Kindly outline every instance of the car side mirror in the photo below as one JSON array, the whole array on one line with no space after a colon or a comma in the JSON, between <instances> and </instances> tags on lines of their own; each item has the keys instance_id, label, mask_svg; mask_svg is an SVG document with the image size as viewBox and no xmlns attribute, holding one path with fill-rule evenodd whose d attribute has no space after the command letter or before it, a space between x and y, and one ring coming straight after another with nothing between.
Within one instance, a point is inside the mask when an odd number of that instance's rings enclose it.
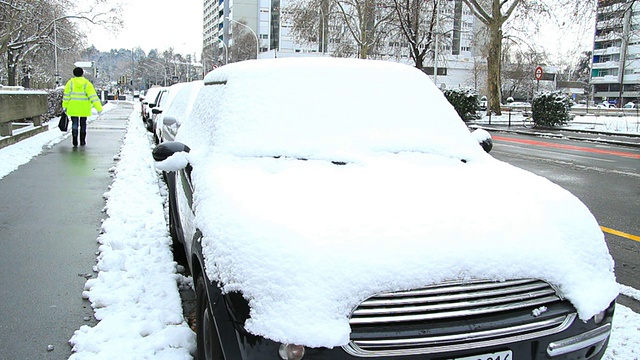
<instances>
[{"instance_id":1,"label":"car side mirror","mask_svg":"<svg viewBox=\"0 0 640 360\"><path fill-rule=\"evenodd\" d=\"M476 130L471 133L471 134L484 150L484 151L488 153L491 151L493 143L492 138L489 132L483 129L476 129Z\"/></svg>"},{"instance_id":2,"label":"car side mirror","mask_svg":"<svg viewBox=\"0 0 640 360\"><path fill-rule=\"evenodd\" d=\"M152 109L152 113L157 115L158 114L162 113L163 110L160 108L156 107Z\"/></svg>"},{"instance_id":3,"label":"car side mirror","mask_svg":"<svg viewBox=\"0 0 640 360\"><path fill-rule=\"evenodd\" d=\"M176 153L181 152L186 152L186 153L190 152L190 148L186 145L182 143L175 141L166 141L168 142L163 142L156 146L152 152L154 160L159 162L165 160L170 157Z\"/></svg>"},{"instance_id":4,"label":"car side mirror","mask_svg":"<svg viewBox=\"0 0 640 360\"><path fill-rule=\"evenodd\" d=\"M163 125L167 126L171 126L176 124L177 122L177 118L173 116L164 116L163 121Z\"/></svg>"}]
</instances>

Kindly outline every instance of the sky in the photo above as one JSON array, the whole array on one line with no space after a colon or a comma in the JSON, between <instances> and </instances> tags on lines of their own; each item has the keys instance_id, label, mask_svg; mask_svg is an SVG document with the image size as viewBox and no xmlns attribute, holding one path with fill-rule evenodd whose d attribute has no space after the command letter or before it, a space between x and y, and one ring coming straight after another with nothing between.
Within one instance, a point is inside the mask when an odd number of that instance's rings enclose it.
<instances>
[{"instance_id":1,"label":"sky","mask_svg":"<svg viewBox=\"0 0 640 360\"><path fill-rule=\"evenodd\" d=\"M140 118L139 102L135 101L121 151L113 158L117 160L112 170L114 180L105 196L106 212L102 235L97 239L101 245L96 267L97 275L87 281L83 295L91 301L95 314L101 321L94 327L84 326L77 330L71 340L75 347L75 353L71 359L135 359L148 358L174 360L191 359L195 344L195 336L182 319L177 286L191 286L191 279L178 275L172 258L163 210L166 193L160 182L150 152L152 141ZM55 146L71 146L68 133L62 133L56 128L57 117L49 121L49 130L0 150L0 179L48 148ZM619 304L614 317L612 335L604 360L636 360L640 358L640 337L636 336L640 328L640 315ZM640 290L621 285L621 292L640 301ZM584 126L603 126L601 130L608 130L601 124L588 124L589 118L579 118L578 122ZM104 112L114 108L114 104L106 104ZM95 115L89 121L99 121Z\"/></svg>"},{"instance_id":2,"label":"sky","mask_svg":"<svg viewBox=\"0 0 640 360\"><path fill-rule=\"evenodd\" d=\"M123 48L128 49L140 47L147 53L152 49L166 50L170 47L174 48L175 52L186 55L196 53L198 58L201 52L203 38L202 34L203 28L203 0L122 0L122 18L125 25L117 32L109 32L101 28L95 27L88 32L88 42L101 51L107 51Z\"/></svg>"}]
</instances>

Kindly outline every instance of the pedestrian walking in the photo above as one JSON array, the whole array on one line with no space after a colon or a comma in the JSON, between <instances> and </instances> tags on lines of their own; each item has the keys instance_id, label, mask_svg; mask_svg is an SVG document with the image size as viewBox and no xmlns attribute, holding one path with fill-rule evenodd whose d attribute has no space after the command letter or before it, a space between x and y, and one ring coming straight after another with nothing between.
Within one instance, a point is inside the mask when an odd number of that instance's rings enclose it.
<instances>
[{"instance_id":1,"label":"pedestrian walking","mask_svg":"<svg viewBox=\"0 0 640 360\"><path fill-rule=\"evenodd\" d=\"M62 106L64 110L70 118L72 122L72 128L73 146L78 147L78 135L80 135L80 146L86 145L86 137L87 117L92 116L91 107L93 106L99 113L102 112L102 105L93 85L90 81L83 77L84 72L82 68L76 67L73 71L74 77L69 80L65 86Z\"/></svg>"}]
</instances>

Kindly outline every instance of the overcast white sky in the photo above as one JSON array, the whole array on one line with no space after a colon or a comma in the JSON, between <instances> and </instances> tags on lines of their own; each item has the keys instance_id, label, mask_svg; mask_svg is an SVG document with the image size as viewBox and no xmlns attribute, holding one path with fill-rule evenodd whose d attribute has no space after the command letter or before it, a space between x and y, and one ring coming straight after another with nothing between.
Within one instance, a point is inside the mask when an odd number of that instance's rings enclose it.
<instances>
[{"instance_id":1,"label":"overcast white sky","mask_svg":"<svg viewBox=\"0 0 640 360\"><path fill-rule=\"evenodd\" d=\"M119 33L111 33L101 28L94 27L87 35L89 44L93 44L98 50L105 51L123 48L127 49L141 47L147 54L151 49L166 50L173 46L175 52L182 54L191 54L196 53L199 59L202 47L203 11L203 0L123 0L123 11L122 16L124 24Z\"/></svg>"}]
</instances>

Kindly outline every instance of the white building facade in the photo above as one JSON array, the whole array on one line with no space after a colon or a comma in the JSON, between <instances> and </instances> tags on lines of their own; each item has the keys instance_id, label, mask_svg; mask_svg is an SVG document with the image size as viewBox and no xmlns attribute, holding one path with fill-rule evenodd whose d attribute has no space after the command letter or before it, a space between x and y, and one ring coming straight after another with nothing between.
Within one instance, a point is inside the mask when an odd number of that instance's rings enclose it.
<instances>
[{"instance_id":1,"label":"white building facade","mask_svg":"<svg viewBox=\"0 0 640 360\"><path fill-rule=\"evenodd\" d=\"M591 80L593 91L593 98L596 103L607 101L619 107L629 102L633 102L637 104L640 99L640 3L633 0L599 0L598 4L592 61Z\"/></svg>"}]
</instances>

